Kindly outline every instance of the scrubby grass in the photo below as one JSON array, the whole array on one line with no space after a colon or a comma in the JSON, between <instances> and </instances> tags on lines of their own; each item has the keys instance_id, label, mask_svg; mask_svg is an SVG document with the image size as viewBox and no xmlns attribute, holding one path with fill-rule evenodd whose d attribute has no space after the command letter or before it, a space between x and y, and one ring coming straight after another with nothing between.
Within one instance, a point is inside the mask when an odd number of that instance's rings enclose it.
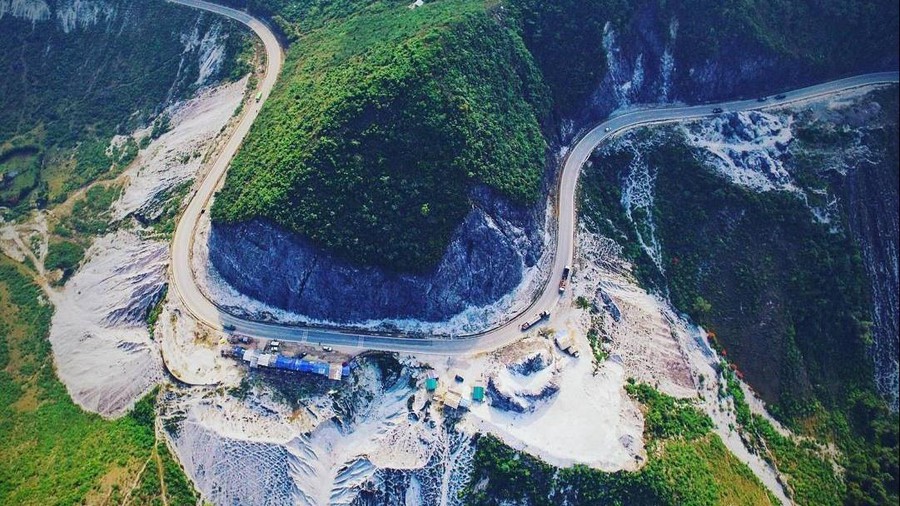
<instances>
[{"instance_id":1,"label":"scrubby grass","mask_svg":"<svg viewBox=\"0 0 900 506\"><path fill-rule=\"evenodd\" d=\"M491 436L483 436L477 442L475 463L467 498L469 504L488 505L509 502L533 505L553 505L562 503L580 505L616 504L627 505L761 505L778 503L746 466L730 453L718 437L710 432L713 423L689 401L675 399L658 392L648 385L628 384L627 391L643 405L646 419L645 436L649 461L640 471L607 473L580 466L558 469L528 455L513 450ZM479 482L485 487L476 492Z\"/></svg>"},{"instance_id":2,"label":"scrubby grass","mask_svg":"<svg viewBox=\"0 0 900 506\"><path fill-rule=\"evenodd\" d=\"M83 247L76 243L68 241L60 241L58 242L51 242L48 246L48 252L44 262L45 269L49 271L58 270L62 270L63 274L59 283L64 283L75 271L84 257L85 251Z\"/></svg>"},{"instance_id":3,"label":"scrubby grass","mask_svg":"<svg viewBox=\"0 0 900 506\"><path fill-rule=\"evenodd\" d=\"M90 242L91 237L102 235L112 230L110 219L110 206L121 196L122 187L115 185L107 185L99 184L88 189L84 196L77 199L73 204L70 212L61 216L52 228L53 233L64 238L70 238Z\"/></svg>"},{"instance_id":4,"label":"scrubby grass","mask_svg":"<svg viewBox=\"0 0 900 506\"><path fill-rule=\"evenodd\" d=\"M112 422L84 411L72 402L64 386L55 376L48 337L52 308L40 291L19 266L7 258L0 255L0 434L0 503L22 505L83 504L89 496L94 503L119 504L137 478L136 473L150 458L155 442L154 429L155 411L153 393L141 400L129 415ZM169 495L170 504L193 504L172 499L189 497L183 491L184 479L169 465L163 476L179 495ZM128 504L156 504L160 496L156 494ZM154 472L142 481L160 481L159 472Z\"/></svg>"}]
</instances>

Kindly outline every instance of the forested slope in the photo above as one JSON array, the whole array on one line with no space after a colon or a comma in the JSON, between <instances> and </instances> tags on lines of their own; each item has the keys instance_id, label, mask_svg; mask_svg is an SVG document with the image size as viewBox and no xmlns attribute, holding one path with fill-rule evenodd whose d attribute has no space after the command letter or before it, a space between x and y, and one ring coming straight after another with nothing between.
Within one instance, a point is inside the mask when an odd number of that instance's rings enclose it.
<instances>
[{"instance_id":1,"label":"forested slope","mask_svg":"<svg viewBox=\"0 0 900 506\"><path fill-rule=\"evenodd\" d=\"M9 208L1 214L11 218L32 209L63 201L70 192L108 173L113 165L120 169L134 157L138 147L133 141L122 143L117 150L108 150L111 138L117 134L130 135L135 129L152 123L166 105L211 82L247 71L234 65L235 55L244 48L245 38L231 22L160 1L146 2L119 0L100 2L43 1L29 2L33 10L16 10L13 4L0 18L0 154L0 208Z\"/></svg>"},{"instance_id":2,"label":"forested slope","mask_svg":"<svg viewBox=\"0 0 900 506\"><path fill-rule=\"evenodd\" d=\"M262 216L301 234L351 260L410 271L431 267L441 257L452 233L471 208L466 198L473 184L486 184L522 205L537 201L547 146L539 128L549 109L549 100L538 71L522 43L497 10L491 15L479 1L447 0L412 9L402 2L379 2L347 17L329 21L302 36L291 51L283 78L230 169L225 187L212 210L215 221L234 223Z\"/></svg>"}]
</instances>

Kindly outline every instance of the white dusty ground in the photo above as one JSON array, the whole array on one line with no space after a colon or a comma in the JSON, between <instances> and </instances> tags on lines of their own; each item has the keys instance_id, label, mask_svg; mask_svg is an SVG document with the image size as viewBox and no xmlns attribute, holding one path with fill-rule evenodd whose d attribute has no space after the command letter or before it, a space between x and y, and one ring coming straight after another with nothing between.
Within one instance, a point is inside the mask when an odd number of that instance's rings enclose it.
<instances>
[{"instance_id":1,"label":"white dusty ground","mask_svg":"<svg viewBox=\"0 0 900 506\"><path fill-rule=\"evenodd\" d=\"M120 415L162 378L162 365L156 345L151 340L144 318L148 305L159 298L166 281L167 245L161 242L140 240L132 231L122 231L99 238L88 251L86 263L68 282L63 290L50 292L55 308L50 334L58 374L74 401L86 409L108 416Z\"/></svg>"},{"instance_id":2,"label":"white dusty ground","mask_svg":"<svg viewBox=\"0 0 900 506\"><path fill-rule=\"evenodd\" d=\"M160 297L167 282L169 248L166 241L151 238L140 228L123 229L96 239L80 268L62 289L46 288L56 308L50 334L58 374L77 403L86 409L108 416L120 416L141 396L162 379L163 372L158 343L151 338L144 319L149 309ZM128 220L127 216L196 174L203 157L242 99L247 80L242 81L204 90L195 98L175 105L169 109L172 129L145 148L123 177L126 184L121 198L114 206L116 220ZM160 325L173 325L170 318ZM202 353L195 358L201 363Z\"/></svg>"},{"instance_id":3,"label":"white dusty ground","mask_svg":"<svg viewBox=\"0 0 900 506\"><path fill-rule=\"evenodd\" d=\"M207 499L217 504L351 504L363 490L398 478L385 474L384 469L417 476L418 487L408 487L404 494L413 500L412 504L456 504L456 493L465 484L471 448L466 437L453 437L443 426L434 424L420 392L409 410L408 399L417 394L408 377L418 371L407 366L395 380L384 382L377 367L363 361L351 378L340 384L321 388L321 393L310 396L300 409L294 410L275 400L268 390L256 386L243 400L221 390L198 388L173 392L165 404L165 415L179 426L170 435L180 459ZM430 499L440 496L445 500L435 502ZM410 416L411 411L423 416Z\"/></svg>"},{"instance_id":4,"label":"white dusty ground","mask_svg":"<svg viewBox=\"0 0 900 506\"><path fill-rule=\"evenodd\" d=\"M512 447L522 450L557 466L584 464L606 471L614 471L624 469L635 470L645 459L642 440L643 422L637 407L624 390L625 372L621 364L611 361L603 364L595 374L586 340L578 344L582 351L578 359L562 354L549 339L537 337L553 350L559 368L552 382L559 388L558 392L537 403L533 412L519 413L501 409L487 403L474 403L464 426L474 431L491 433ZM485 376L493 375L525 392L532 393L540 389L542 385L532 385L530 381L522 381L521 375L512 374L501 364L491 364ZM467 397L471 391L471 384L462 390ZM537 377L539 383L545 380Z\"/></svg>"}]
</instances>

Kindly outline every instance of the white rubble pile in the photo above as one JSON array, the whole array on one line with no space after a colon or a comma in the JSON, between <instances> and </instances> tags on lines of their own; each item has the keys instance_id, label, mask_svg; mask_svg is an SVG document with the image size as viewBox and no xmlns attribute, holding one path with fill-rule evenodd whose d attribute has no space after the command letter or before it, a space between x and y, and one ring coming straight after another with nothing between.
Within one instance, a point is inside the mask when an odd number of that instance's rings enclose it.
<instances>
[{"instance_id":1,"label":"white rubble pile","mask_svg":"<svg viewBox=\"0 0 900 506\"><path fill-rule=\"evenodd\" d=\"M61 290L51 290L50 297L56 306L50 336L59 376L76 402L86 409L107 416L119 416L163 378L163 368L158 344L152 340L145 319L151 307L158 302L166 287L169 250L167 242L145 238L142 230L123 229L97 239L88 251L83 265ZM185 153L205 153L241 101L246 80L202 92L195 98L170 108L172 129L141 151L137 162L125 172L127 182L121 198L114 206L115 220L122 220L180 183L192 177L200 166L200 156L184 157ZM197 368L216 367L208 355L199 354L191 359L192 367L188 372L197 372ZM179 323L169 312L160 316L160 325L167 328ZM46 251L45 245L40 245L39 251Z\"/></svg>"},{"instance_id":2,"label":"white rubble pile","mask_svg":"<svg viewBox=\"0 0 900 506\"><path fill-rule=\"evenodd\" d=\"M703 149L709 155L706 160L722 175L735 184L757 191L771 191L776 190L800 192L783 161L793 137L792 129L793 117L789 115L777 115L758 111L726 113L707 120L691 123L679 127L691 146Z\"/></svg>"},{"instance_id":3,"label":"white rubble pile","mask_svg":"<svg viewBox=\"0 0 900 506\"><path fill-rule=\"evenodd\" d=\"M97 240L87 253L88 261L68 282L62 290L50 295L55 308L50 335L58 375L66 385L73 400L86 409L107 416L121 415L141 396L151 389L162 378L162 365L156 345L151 339L144 318L150 308L161 296L166 283L167 245L161 242L141 241L132 231L120 231Z\"/></svg>"},{"instance_id":4,"label":"white rubble pile","mask_svg":"<svg viewBox=\"0 0 900 506\"><path fill-rule=\"evenodd\" d=\"M599 331L611 340L611 354L622 363L629 376L640 382L650 384L665 394L681 398L694 396L696 392L695 384L686 356L674 334L676 327L672 324L677 317L665 301L641 288L630 273L630 265L621 259L621 249L613 240L592 234L582 227L578 235L578 248L581 256L577 269L579 282L573 285L573 296L582 296L592 301L601 309Z\"/></svg>"},{"instance_id":5,"label":"white rubble pile","mask_svg":"<svg viewBox=\"0 0 900 506\"><path fill-rule=\"evenodd\" d=\"M556 366L550 343L544 342L544 348L529 354L509 364L497 367L490 374L487 387L487 393L494 407L520 413L532 412L539 406L541 402L548 401L560 390L556 381L559 371Z\"/></svg>"},{"instance_id":6,"label":"white rubble pile","mask_svg":"<svg viewBox=\"0 0 900 506\"><path fill-rule=\"evenodd\" d=\"M403 496L423 505L423 496L447 498L442 504L452 504L466 477L466 437L455 436L432 418L424 399L418 398L410 383L411 370L406 369L393 380L385 380L378 367L363 359L350 378L323 394L313 394L299 409L293 410L278 402L264 388L256 387L240 399L219 390L196 388L170 396L165 405L166 417L178 426L170 435L180 459L206 499L216 504L354 504L362 492L384 494L398 486ZM309 376L295 375L296 382L311 381Z\"/></svg>"}]
</instances>

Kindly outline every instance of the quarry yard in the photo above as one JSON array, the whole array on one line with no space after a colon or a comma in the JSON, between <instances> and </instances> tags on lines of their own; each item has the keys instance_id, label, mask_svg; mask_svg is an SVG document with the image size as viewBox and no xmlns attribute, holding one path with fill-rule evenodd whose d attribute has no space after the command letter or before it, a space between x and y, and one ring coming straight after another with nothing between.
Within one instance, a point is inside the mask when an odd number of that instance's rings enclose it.
<instances>
[{"instance_id":1,"label":"quarry yard","mask_svg":"<svg viewBox=\"0 0 900 506\"><path fill-rule=\"evenodd\" d=\"M169 252L164 242L135 230L123 230L97 239L83 266L62 290L47 288L57 309L51 333L59 374L79 405L107 416L119 416L138 398L170 374L183 383L166 386L161 417L175 451L204 496L216 503L277 501L301 504L352 504L369 483L389 483L403 472L406 504L457 504L472 458L475 435L491 434L510 446L556 466L582 464L608 472L640 469L646 462L641 409L623 388L629 380L649 384L671 396L698 400L724 442L782 502L789 502L773 467L747 447L735 427L734 407L715 393L720 389L719 358L707 343L703 330L688 323L663 299L641 289L615 243L581 228L573 236L574 265L568 290L560 295L551 281L537 304L495 331L477 347L457 346L466 340L439 340L436 347L420 354L413 339L385 359L358 352L376 337L331 341L331 333L270 325L265 335L241 329L210 328L182 298L167 294ZM223 144L223 134L244 94L246 80L207 91L171 110L172 129L146 147L122 177L125 189L113 209L117 221L158 208L160 196L204 172ZM261 304L240 294L218 278L208 259L209 216L200 212L190 258L200 291L232 312L266 322L298 323L310 320ZM337 382L308 375L250 367L233 352L244 348L262 354L346 365L344 377ZM11 256L38 258L46 253L46 222L38 219L16 229L4 228L2 244ZM750 150L774 163L778 142L732 147L715 139L716 123L697 133L695 142L733 172L733 153ZM420 332L459 332L468 327L458 322L431 324L393 322ZM586 147L567 154L574 169L610 131L598 126ZM790 184L779 178L737 173L735 182L765 189L767 184ZM518 321L544 307L552 310L550 317L522 334ZM482 308L459 318L484 322L496 317L496 309ZM142 317L155 304L161 304L153 337ZM300 404L286 403L282 388L303 390ZM763 118L776 124L768 130L783 137L791 125ZM501 300L497 307L524 307L520 294L520 300ZM27 248L22 237L39 237ZM575 300L591 300L590 307L579 306ZM587 337L592 331L601 336L594 343ZM752 409L765 413L758 399ZM535 271L527 284L542 277Z\"/></svg>"}]
</instances>

